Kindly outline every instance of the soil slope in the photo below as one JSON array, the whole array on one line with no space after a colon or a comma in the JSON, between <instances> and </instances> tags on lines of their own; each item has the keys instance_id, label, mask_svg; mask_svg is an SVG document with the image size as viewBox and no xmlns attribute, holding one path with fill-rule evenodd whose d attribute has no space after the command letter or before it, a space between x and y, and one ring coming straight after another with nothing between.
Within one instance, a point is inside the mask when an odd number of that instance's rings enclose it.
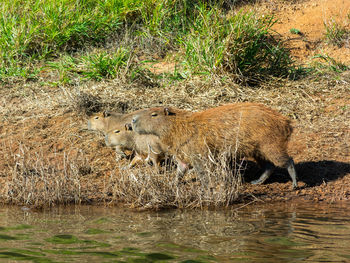
<instances>
[{"instance_id":1,"label":"soil slope","mask_svg":"<svg viewBox=\"0 0 350 263\"><path fill-rule=\"evenodd\" d=\"M171 84L165 89L161 87L146 88L120 83L116 80L105 83L85 83L78 87L51 87L39 82L17 83L2 85L0 92L0 185L0 200L5 203L26 204L31 205L40 204L40 194L54 203L60 200L64 203L75 202L93 203L109 202L118 203L113 198L111 176L117 176L121 172L118 168L127 165L127 160L116 163L113 149L105 147L102 134L86 130L87 116L83 110L89 107L106 108L123 112L129 112L140 108L161 105L171 105L192 110L198 110L223 104L241 101L251 101L263 103L276 109L293 120L294 132L290 142L289 152L295 159L300 189L292 190L289 175L284 170L277 170L264 185L254 186L247 183L256 177L257 167L249 163L244 178L245 182L241 202L260 201L309 200L332 202L350 199L350 115L350 71L339 74L320 75L296 81L276 80L261 87L242 87L228 82L192 80ZM287 3L261 8L273 13L281 19L274 28L286 42L296 60L306 64L315 54L323 52L339 61L350 64L350 45L340 47L324 44L324 21L333 18L344 20L350 12L350 2L344 0L324 1L298 1L292 4ZM84 100L84 94L98 98L100 104L86 105L92 100ZM301 30L302 35L293 35L289 32L292 27Z\"/></svg>"}]
</instances>

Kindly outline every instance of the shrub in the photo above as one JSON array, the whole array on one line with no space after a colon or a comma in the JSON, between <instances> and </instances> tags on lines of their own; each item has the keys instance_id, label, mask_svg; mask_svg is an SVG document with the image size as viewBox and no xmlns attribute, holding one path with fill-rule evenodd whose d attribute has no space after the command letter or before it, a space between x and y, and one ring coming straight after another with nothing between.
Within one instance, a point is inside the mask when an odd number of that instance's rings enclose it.
<instances>
[{"instance_id":1,"label":"shrub","mask_svg":"<svg viewBox=\"0 0 350 263\"><path fill-rule=\"evenodd\" d=\"M87 54L74 57L68 55L64 56L56 62L49 62L48 65L49 68L56 69L59 73L61 82L65 83L69 83L73 77L81 77L85 78L99 81L103 79L110 79L115 78L123 73L124 76L128 76L128 73L132 74L128 67L134 66L136 65L131 65L132 53L126 49L122 48L118 48L115 52L99 51L92 53L87 53Z\"/></svg>"},{"instance_id":2,"label":"shrub","mask_svg":"<svg viewBox=\"0 0 350 263\"><path fill-rule=\"evenodd\" d=\"M207 74L215 72L217 73L223 71L232 73L236 75L238 80L253 81L257 81L269 75L286 77L294 70L293 63L287 50L283 48L279 42L270 34L271 28L276 21L272 16L262 17L257 18L255 14L239 12L230 17L223 16L219 9L209 9L204 5L197 7L200 14L194 24L193 28L190 33L181 40L184 56L184 64L193 74L203 73Z\"/></svg>"}]
</instances>

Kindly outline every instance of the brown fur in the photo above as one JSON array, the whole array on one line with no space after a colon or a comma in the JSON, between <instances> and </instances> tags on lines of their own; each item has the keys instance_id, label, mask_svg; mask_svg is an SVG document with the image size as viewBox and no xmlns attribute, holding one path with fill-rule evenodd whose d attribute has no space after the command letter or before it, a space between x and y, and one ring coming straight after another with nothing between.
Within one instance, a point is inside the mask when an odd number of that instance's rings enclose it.
<instances>
[{"instance_id":1,"label":"brown fur","mask_svg":"<svg viewBox=\"0 0 350 263\"><path fill-rule=\"evenodd\" d=\"M154 135L141 135L129 130L112 130L107 133L105 137L105 141L107 146L115 146L118 154L126 150L135 151L136 154L128 167L133 167L136 163L140 161L147 162L151 160L156 170L159 171L159 166L161 161L165 159L165 147L160 141L158 137Z\"/></svg>"},{"instance_id":2,"label":"brown fur","mask_svg":"<svg viewBox=\"0 0 350 263\"><path fill-rule=\"evenodd\" d=\"M253 158L262 166L266 168L265 172L256 183L261 183L266 180L269 175L272 171L270 165L274 165L287 168L293 180L293 187L296 187L295 173L293 161L287 153L287 146L292 130L289 120L274 110L263 105L254 103L236 103L213 108L199 112L191 113L162 107L149 109L141 111L134 116L133 121L133 130L141 134L152 134L158 136L162 142L169 147L169 153L176 156L180 170L178 175L184 174L191 163L199 173L202 173L204 168L198 157L207 157L209 153L216 155L226 149L230 148L232 152L238 157L249 157Z\"/></svg>"}]
</instances>

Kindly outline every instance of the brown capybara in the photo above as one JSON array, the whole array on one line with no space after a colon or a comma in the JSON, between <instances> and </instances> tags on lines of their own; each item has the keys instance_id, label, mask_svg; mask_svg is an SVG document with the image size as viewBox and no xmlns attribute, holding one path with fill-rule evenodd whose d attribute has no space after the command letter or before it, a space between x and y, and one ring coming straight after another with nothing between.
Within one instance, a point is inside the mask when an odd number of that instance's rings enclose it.
<instances>
[{"instance_id":1,"label":"brown capybara","mask_svg":"<svg viewBox=\"0 0 350 263\"><path fill-rule=\"evenodd\" d=\"M178 175L181 179L191 164L201 176L204 171L203 158L197 157L208 157L209 153L215 155L228 149L239 158L243 157L252 158L265 170L259 178L251 183L256 184L261 184L270 176L275 166L286 168L293 182L293 188L297 187L296 174L293 159L287 154L287 146L292 130L290 120L280 114L276 111L263 105L254 103L236 103L209 109L200 112L184 113L171 108L162 107L146 109L135 114L132 121L132 129L139 134L152 134L158 136L163 144L168 146L169 153L176 157L178 164Z\"/></svg>"},{"instance_id":2,"label":"brown capybara","mask_svg":"<svg viewBox=\"0 0 350 263\"><path fill-rule=\"evenodd\" d=\"M126 150L135 151L135 156L129 164L129 168L133 167L136 163L142 161L147 163L151 160L155 170L159 172L159 168L160 162L166 158L165 149L164 145L160 141L158 137L154 135L141 135L134 132L128 129L130 128L126 125L126 129L122 130L117 129L109 131L105 136L105 141L107 146L116 146L116 152L120 154Z\"/></svg>"}]
</instances>

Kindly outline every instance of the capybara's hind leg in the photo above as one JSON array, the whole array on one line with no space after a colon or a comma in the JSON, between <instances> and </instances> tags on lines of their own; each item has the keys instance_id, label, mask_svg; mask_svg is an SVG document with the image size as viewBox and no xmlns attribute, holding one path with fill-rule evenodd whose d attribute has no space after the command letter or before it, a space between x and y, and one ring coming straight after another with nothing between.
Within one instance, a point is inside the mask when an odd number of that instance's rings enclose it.
<instances>
[{"instance_id":1,"label":"capybara's hind leg","mask_svg":"<svg viewBox=\"0 0 350 263\"><path fill-rule=\"evenodd\" d=\"M275 167L272 163L268 162L264 162L264 165L262 166L264 170L263 174L258 178L260 179L254 180L250 183L252 184L261 184L265 182L273 172ZM261 164L261 162L258 163Z\"/></svg>"},{"instance_id":2,"label":"capybara's hind leg","mask_svg":"<svg viewBox=\"0 0 350 263\"><path fill-rule=\"evenodd\" d=\"M292 158L290 158L286 166L286 167L291 178L293 183L292 182L292 187L293 189L297 188L297 182L296 177L297 179L297 174L295 169L294 162Z\"/></svg>"},{"instance_id":3,"label":"capybara's hind leg","mask_svg":"<svg viewBox=\"0 0 350 263\"><path fill-rule=\"evenodd\" d=\"M292 180L292 189L295 189L297 186L297 182L296 178L297 176L295 168L293 159L286 154L281 154L283 155L278 156L278 158L270 158L273 159L273 163L277 166L287 169L290 176Z\"/></svg>"}]
</instances>

